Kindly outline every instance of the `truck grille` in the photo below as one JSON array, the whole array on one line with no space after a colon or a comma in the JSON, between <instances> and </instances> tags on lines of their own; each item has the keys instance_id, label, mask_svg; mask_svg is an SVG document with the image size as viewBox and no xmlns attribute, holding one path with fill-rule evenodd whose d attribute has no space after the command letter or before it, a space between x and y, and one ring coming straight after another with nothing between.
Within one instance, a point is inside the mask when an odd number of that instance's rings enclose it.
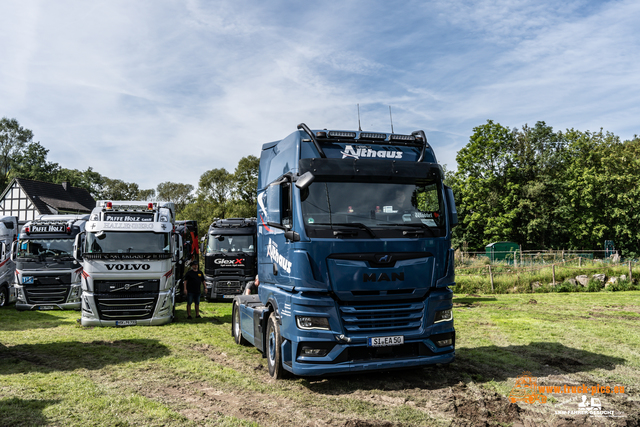
<instances>
[{"instance_id":1,"label":"truck grille","mask_svg":"<svg viewBox=\"0 0 640 427\"><path fill-rule=\"evenodd\" d=\"M219 294L224 294L228 295L233 294L239 294L241 291L241 285L240 281L222 280L217 282L214 282L215 292Z\"/></svg>"},{"instance_id":2,"label":"truck grille","mask_svg":"<svg viewBox=\"0 0 640 427\"><path fill-rule=\"evenodd\" d=\"M25 277L29 276L33 276L33 285L47 286L68 285L71 283L71 273L61 274L54 274L43 275L31 274L25 273L23 273Z\"/></svg>"},{"instance_id":3,"label":"truck grille","mask_svg":"<svg viewBox=\"0 0 640 427\"><path fill-rule=\"evenodd\" d=\"M58 286L54 287L42 286L34 287L30 286L24 288L27 301L28 304L61 304L66 302L70 287L66 286Z\"/></svg>"},{"instance_id":4,"label":"truck grille","mask_svg":"<svg viewBox=\"0 0 640 427\"><path fill-rule=\"evenodd\" d=\"M344 305L340 306L340 312L343 324L346 331L353 334L364 333L375 333L375 335L383 334L387 331L391 331L395 334L407 333L416 331L421 328L425 307L423 302L417 302L415 303L404 303L377 305Z\"/></svg>"},{"instance_id":5,"label":"truck grille","mask_svg":"<svg viewBox=\"0 0 640 427\"><path fill-rule=\"evenodd\" d=\"M96 293L94 296L98 311L101 319L108 320L147 319L152 318L158 298L158 293L134 292L111 292L109 293Z\"/></svg>"},{"instance_id":6,"label":"truck grille","mask_svg":"<svg viewBox=\"0 0 640 427\"><path fill-rule=\"evenodd\" d=\"M130 293L141 292L159 292L160 280L132 280L106 281L96 280L94 283L94 288L96 293L101 293L110 294L116 292L126 292Z\"/></svg>"}]
</instances>

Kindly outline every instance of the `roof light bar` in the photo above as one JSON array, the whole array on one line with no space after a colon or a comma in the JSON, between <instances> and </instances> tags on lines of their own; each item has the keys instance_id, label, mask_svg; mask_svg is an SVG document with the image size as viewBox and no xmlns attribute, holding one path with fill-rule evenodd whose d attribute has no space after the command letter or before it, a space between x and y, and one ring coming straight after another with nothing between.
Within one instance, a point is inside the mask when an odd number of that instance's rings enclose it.
<instances>
[{"instance_id":1,"label":"roof light bar","mask_svg":"<svg viewBox=\"0 0 640 427\"><path fill-rule=\"evenodd\" d=\"M416 139L417 138L413 135L407 135L393 134L391 135L390 136L390 140L395 141L415 141Z\"/></svg>"},{"instance_id":2,"label":"roof light bar","mask_svg":"<svg viewBox=\"0 0 640 427\"><path fill-rule=\"evenodd\" d=\"M384 140L387 138L387 134L379 133L367 133L364 132L360 133L360 139L365 139L380 140Z\"/></svg>"},{"instance_id":3,"label":"roof light bar","mask_svg":"<svg viewBox=\"0 0 640 427\"><path fill-rule=\"evenodd\" d=\"M329 137L347 138L351 138L355 139L356 137L356 133L354 132L334 131L329 131Z\"/></svg>"}]
</instances>

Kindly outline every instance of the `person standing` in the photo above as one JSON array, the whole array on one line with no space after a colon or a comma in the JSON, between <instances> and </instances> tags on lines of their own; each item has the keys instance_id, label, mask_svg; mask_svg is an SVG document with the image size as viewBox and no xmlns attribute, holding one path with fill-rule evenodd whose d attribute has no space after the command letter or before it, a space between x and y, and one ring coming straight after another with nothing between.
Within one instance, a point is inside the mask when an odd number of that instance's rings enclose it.
<instances>
[{"instance_id":1,"label":"person standing","mask_svg":"<svg viewBox=\"0 0 640 427\"><path fill-rule=\"evenodd\" d=\"M183 281L184 291L187 296L187 319L192 319L191 312L191 304L194 303L195 307L195 312L196 318L201 318L199 311L199 306L202 284L204 280L204 274L198 269L198 264L194 262L191 265L191 269L185 275Z\"/></svg>"}]
</instances>

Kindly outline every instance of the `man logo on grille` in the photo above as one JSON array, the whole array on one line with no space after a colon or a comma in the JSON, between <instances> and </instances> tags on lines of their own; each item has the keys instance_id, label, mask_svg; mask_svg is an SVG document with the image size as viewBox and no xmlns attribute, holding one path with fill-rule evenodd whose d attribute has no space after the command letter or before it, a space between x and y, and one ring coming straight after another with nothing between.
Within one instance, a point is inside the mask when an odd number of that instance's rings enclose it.
<instances>
[{"instance_id":1,"label":"man logo on grille","mask_svg":"<svg viewBox=\"0 0 640 427\"><path fill-rule=\"evenodd\" d=\"M387 254L385 255L380 255L376 257L377 259L377 263L389 263L391 260L391 255Z\"/></svg>"}]
</instances>

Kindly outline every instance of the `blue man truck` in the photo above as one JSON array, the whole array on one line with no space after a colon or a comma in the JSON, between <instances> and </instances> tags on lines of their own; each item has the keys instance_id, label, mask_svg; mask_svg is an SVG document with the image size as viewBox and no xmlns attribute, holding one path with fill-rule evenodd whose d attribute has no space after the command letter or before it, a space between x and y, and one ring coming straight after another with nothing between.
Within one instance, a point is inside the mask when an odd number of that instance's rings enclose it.
<instances>
[{"instance_id":1,"label":"blue man truck","mask_svg":"<svg viewBox=\"0 0 640 427\"><path fill-rule=\"evenodd\" d=\"M282 140L263 144L258 178L257 245L259 286L257 295L236 296L233 303L232 334L236 342L255 346L266 357L270 375L277 379L290 374L309 376L407 368L453 362L455 355L455 332L453 324L451 286L455 285L451 230L458 220L452 190L443 184L443 173L423 130L407 135L357 131L313 130L301 123L297 131Z\"/></svg>"}]
</instances>

